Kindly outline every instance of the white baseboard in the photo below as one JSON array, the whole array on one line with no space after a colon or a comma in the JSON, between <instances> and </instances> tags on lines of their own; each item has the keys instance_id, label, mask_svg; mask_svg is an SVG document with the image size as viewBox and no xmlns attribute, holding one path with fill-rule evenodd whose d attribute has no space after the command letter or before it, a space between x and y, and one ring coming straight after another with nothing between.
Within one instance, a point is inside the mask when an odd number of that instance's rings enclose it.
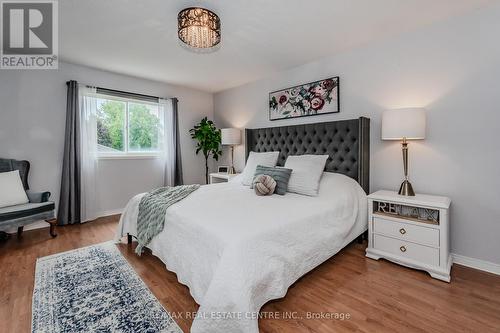
<instances>
[{"instance_id":1,"label":"white baseboard","mask_svg":"<svg viewBox=\"0 0 500 333\"><path fill-rule=\"evenodd\" d=\"M23 230L26 231L38 229L43 228L48 228L50 225L46 222L41 220L25 226ZM108 210L100 212L96 215L99 217L104 217L113 215L117 215L122 213L124 209L122 208L120 209ZM11 233L17 233L17 227L5 230L6 232ZM91 222L89 221L85 221L82 223Z\"/></svg>"},{"instance_id":2,"label":"white baseboard","mask_svg":"<svg viewBox=\"0 0 500 333\"><path fill-rule=\"evenodd\" d=\"M26 231L32 230L49 227L50 226L47 222L43 221L39 221L32 224L30 224L24 227L23 230Z\"/></svg>"},{"instance_id":3,"label":"white baseboard","mask_svg":"<svg viewBox=\"0 0 500 333\"><path fill-rule=\"evenodd\" d=\"M114 215L122 214L124 208L122 208L118 209L108 210L102 211L96 214L97 216L97 218L109 216ZM85 223L95 221L95 219L90 220L82 221L82 223Z\"/></svg>"},{"instance_id":4,"label":"white baseboard","mask_svg":"<svg viewBox=\"0 0 500 333\"><path fill-rule=\"evenodd\" d=\"M493 263L491 262L465 256L456 254L452 254L453 262L454 263L458 264L483 271L495 274L500 275L500 264Z\"/></svg>"},{"instance_id":5,"label":"white baseboard","mask_svg":"<svg viewBox=\"0 0 500 333\"><path fill-rule=\"evenodd\" d=\"M48 228L50 225L46 222L42 220L41 220L25 226L24 225L23 231L36 230L34 229ZM3 231L12 234L18 233L17 232L18 228L16 227L11 227L1 231Z\"/></svg>"},{"instance_id":6,"label":"white baseboard","mask_svg":"<svg viewBox=\"0 0 500 333\"><path fill-rule=\"evenodd\" d=\"M120 208L118 209L108 210L100 212L98 214L99 217L103 217L108 216L122 214L124 208Z\"/></svg>"}]
</instances>

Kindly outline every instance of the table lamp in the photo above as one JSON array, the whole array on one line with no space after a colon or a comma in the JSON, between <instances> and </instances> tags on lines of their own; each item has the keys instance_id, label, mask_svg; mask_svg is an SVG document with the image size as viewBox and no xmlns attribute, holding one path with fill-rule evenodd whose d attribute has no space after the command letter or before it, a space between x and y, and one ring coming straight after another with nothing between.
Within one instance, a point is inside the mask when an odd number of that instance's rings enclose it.
<instances>
[{"instance_id":1,"label":"table lamp","mask_svg":"<svg viewBox=\"0 0 500 333\"><path fill-rule=\"evenodd\" d=\"M408 179L408 140L420 140L425 138L426 119L425 110L422 108L407 108L405 109L385 110L382 117L382 140L398 140L402 141L402 148L404 172L404 180L399 189L399 195L414 196L415 194L411 184Z\"/></svg>"},{"instance_id":2,"label":"table lamp","mask_svg":"<svg viewBox=\"0 0 500 333\"><path fill-rule=\"evenodd\" d=\"M235 173L234 164L234 146L237 145L241 144L241 134L239 129L235 128L224 128L226 129L221 129L221 144L223 145L227 145L231 146L231 166L229 167L228 174L233 174Z\"/></svg>"}]
</instances>

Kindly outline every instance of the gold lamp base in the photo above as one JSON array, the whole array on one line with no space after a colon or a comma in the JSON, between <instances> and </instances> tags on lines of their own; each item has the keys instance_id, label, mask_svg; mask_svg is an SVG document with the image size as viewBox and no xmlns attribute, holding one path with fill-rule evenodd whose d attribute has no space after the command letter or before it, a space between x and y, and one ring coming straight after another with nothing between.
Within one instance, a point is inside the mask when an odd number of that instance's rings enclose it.
<instances>
[{"instance_id":1,"label":"gold lamp base","mask_svg":"<svg viewBox=\"0 0 500 333\"><path fill-rule=\"evenodd\" d=\"M234 145L231 145L231 165L228 170L228 174L231 175L235 174L234 161Z\"/></svg>"},{"instance_id":2,"label":"gold lamp base","mask_svg":"<svg viewBox=\"0 0 500 333\"><path fill-rule=\"evenodd\" d=\"M398 194L400 195L407 196L415 196L415 193L410 182L408 180L404 180L400 187Z\"/></svg>"},{"instance_id":3,"label":"gold lamp base","mask_svg":"<svg viewBox=\"0 0 500 333\"><path fill-rule=\"evenodd\" d=\"M406 137L404 137L402 143L402 151L403 159L404 173L405 179L401 185L398 193L399 195L408 196L415 196L415 193L411 184L408 180L408 145Z\"/></svg>"}]
</instances>

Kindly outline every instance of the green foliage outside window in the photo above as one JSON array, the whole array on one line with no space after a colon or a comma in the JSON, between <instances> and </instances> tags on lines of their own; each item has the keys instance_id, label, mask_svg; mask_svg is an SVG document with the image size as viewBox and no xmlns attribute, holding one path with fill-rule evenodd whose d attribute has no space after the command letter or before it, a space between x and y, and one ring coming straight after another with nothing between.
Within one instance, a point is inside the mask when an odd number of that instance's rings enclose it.
<instances>
[{"instance_id":1,"label":"green foliage outside window","mask_svg":"<svg viewBox=\"0 0 500 333\"><path fill-rule=\"evenodd\" d=\"M98 144L121 151L124 151L124 137L125 115L125 110L126 104L122 102L109 100L104 102L98 110L97 117L97 128Z\"/></svg>"},{"instance_id":2,"label":"green foliage outside window","mask_svg":"<svg viewBox=\"0 0 500 333\"><path fill-rule=\"evenodd\" d=\"M157 150L159 147L159 136L161 132L161 125L159 117L150 111L147 105L135 103L129 103L128 108L128 150L135 151ZM98 144L119 151L125 151L125 115L127 103L113 100L106 100L99 106L97 114L97 130Z\"/></svg>"},{"instance_id":3,"label":"green foliage outside window","mask_svg":"<svg viewBox=\"0 0 500 333\"><path fill-rule=\"evenodd\" d=\"M144 104L135 104L129 103L129 149L134 150L146 150L157 149L159 146L159 137L160 125L159 118L153 114L151 114L149 109Z\"/></svg>"}]
</instances>

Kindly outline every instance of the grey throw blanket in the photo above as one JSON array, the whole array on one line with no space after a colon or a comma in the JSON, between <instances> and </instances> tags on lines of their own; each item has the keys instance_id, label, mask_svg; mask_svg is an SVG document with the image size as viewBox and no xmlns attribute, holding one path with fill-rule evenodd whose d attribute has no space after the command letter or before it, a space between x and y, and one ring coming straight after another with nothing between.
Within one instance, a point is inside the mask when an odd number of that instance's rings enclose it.
<instances>
[{"instance_id":1,"label":"grey throw blanket","mask_svg":"<svg viewBox=\"0 0 500 333\"><path fill-rule=\"evenodd\" d=\"M166 217L166 212L167 208L183 199L193 192L198 189L200 185L180 185L182 186L170 187L164 187L153 190L142 197L139 206L139 210L137 224L137 236L138 244L135 250L136 253L140 255L142 253L143 247L147 246L151 240L163 230Z\"/></svg>"}]
</instances>

